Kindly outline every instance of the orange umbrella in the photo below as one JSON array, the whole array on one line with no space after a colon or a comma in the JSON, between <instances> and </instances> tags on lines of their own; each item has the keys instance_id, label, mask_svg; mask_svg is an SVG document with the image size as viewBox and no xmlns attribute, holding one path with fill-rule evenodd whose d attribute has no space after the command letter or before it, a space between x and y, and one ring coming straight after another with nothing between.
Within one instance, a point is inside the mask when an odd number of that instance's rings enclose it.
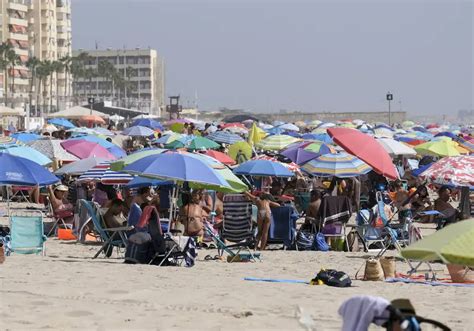
<instances>
[{"instance_id":1,"label":"orange umbrella","mask_svg":"<svg viewBox=\"0 0 474 331\"><path fill-rule=\"evenodd\" d=\"M80 119L81 122L85 122L93 124L106 124L106 123L104 119L96 115L84 115L86 116L82 116Z\"/></svg>"}]
</instances>

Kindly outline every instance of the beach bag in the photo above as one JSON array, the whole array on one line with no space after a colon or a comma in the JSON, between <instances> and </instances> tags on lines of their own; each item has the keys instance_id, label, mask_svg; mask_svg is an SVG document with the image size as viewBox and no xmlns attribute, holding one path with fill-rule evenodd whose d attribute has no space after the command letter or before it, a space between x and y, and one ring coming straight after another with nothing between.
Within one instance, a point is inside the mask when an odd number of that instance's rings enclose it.
<instances>
[{"instance_id":1,"label":"beach bag","mask_svg":"<svg viewBox=\"0 0 474 331\"><path fill-rule=\"evenodd\" d=\"M368 281L383 281L384 279L384 273L379 259L377 258L372 257L368 258L365 264L365 269L364 276L363 280ZM357 279L357 275L356 273L356 277Z\"/></svg>"},{"instance_id":2,"label":"beach bag","mask_svg":"<svg viewBox=\"0 0 474 331\"><path fill-rule=\"evenodd\" d=\"M319 251L329 251L329 246L326 242L324 234L323 234L320 232L319 232L314 236L313 245L313 249Z\"/></svg>"},{"instance_id":3,"label":"beach bag","mask_svg":"<svg viewBox=\"0 0 474 331\"><path fill-rule=\"evenodd\" d=\"M134 234L129 237L128 243L125 254L125 263L138 264L148 264L153 258L155 253L151 237L148 233L140 232Z\"/></svg>"},{"instance_id":4,"label":"beach bag","mask_svg":"<svg viewBox=\"0 0 474 331\"><path fill-rule=\"evenodd\" d=\"M329 286L338 287L350 287L352 282L349 276L344 272L331 269L326 270L322 269L316 276L315 278L311 280L310 284L315 285L319 285L324 284Z\"/></svg>"},{"instance_id":5,"label":"beach bag","mask_svg":"<svg viewBox=\"0 0 474 331\"><path fill-rule=\"evenodd\" d=\"M315 235L312 233L308 231L303 231L299 230L297 234L296 239L296 243L298 250L304 251L307 250L312 250L313 248L314 239Z\"/></svg>"},{"instance_id":6,"label":"beach bag","mask_svg":"<svg viewBox=\"0 0 474 331\"><path fill-rule=\"evenodd\" d=\"M383 257L380 259L380 263L383 270L384 276L386 278L394 278L396 275L396 266L395 261L396 261L395 257Z\"/></svg>"}]
</instances>

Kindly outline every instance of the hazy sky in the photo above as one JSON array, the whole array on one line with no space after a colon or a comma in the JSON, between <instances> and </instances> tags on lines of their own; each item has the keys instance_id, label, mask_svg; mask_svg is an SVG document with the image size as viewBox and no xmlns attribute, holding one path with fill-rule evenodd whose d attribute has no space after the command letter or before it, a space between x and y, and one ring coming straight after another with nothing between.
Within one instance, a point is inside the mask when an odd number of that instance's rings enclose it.
<instances>
[{"instance_id":1,"label":"hazy sky","mask_svg":"<svg viewBox=\"0 0 474 331\"><path fill-rule=\"evenodd\" d=\"M99 48L148 47L155 48L166 60L166 95L181 94L185 100L193 100L197 90L199 108L212 109L223 106L250 109L257 112L277 111L281 109L308 111L373 111L386 109L385 93L389 90L394 94L394 110L402 108L412 114L454 114L458 109L473 109L474 44L473 39L473 6L471 1L445 0L405 1L401 0L387 1L380 0L368 1L223 0L171 0L72 0L73 48L94 48L97 40Z\"/></svg>"}]
</instances>

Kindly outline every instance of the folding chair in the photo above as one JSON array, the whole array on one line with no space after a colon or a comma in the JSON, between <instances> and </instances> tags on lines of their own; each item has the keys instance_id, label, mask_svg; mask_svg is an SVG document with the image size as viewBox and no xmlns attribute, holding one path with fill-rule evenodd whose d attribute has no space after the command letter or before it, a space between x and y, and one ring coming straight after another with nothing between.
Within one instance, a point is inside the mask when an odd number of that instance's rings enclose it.
<instances>
[{"instance_id":1,"label":"folding chair","mask_svg":"<svg viewBox=\"0 0 474 331\"><path fill-rule=\"evenodd\" d=\"M12 213L10 216L10 234L7 239L9 242L7 256L12 252L23 254L37 254L41 253L44 257L46 253L45 248L45 243L47 239L44 235L43 222L43 216L41 212L37 211L30 211L32 212L16 213Z\"/></svg>"},{"instance_id":2,"label":"folding chair","mask_svg":"<svg viewBox=\"0 0 474 331\"><path fill-rule=\"evenodd\" d=\"M370 249L370 245L377 243L383 248L385 248L385 240L382 234L382 228L375 226L375 213L370 209L362 209L357 213L356 222L356 233L363 245L365 252L375 251L379 251L381 248L374 249Z\"/></svg>"},{"instance_id":3,"label":"folding chair","mask_svg":"<svg viewBox=\"0 0 474 331\"><path fill-rule=\"evenodd\" d=\"M95 230L98 234L100 238L103 242L103 244L97 253L93 257L95 260L103 251L106 258L111 256L113 247L116 247L119 254L121 248L126 248L128 243L127 236L127 232L135 228L131 226L120 227L116 228L105 228L103 225L104 223L98 207L95 203L80 199L80 202L87 210L94 226Z\"/></svg>"},{"instance_id":4,"label":"folding chair","mask_svg":"<svg viewBox=\"0 0 474 331\"><path fill-rule=\"evenodd\" d=\"M222 239L230 242L236 245L244 246L246 245L248 249L255 244L252 217L253 210L251 200L250 202L244 194L228 194L224 196L223 203L223 219L221 235Z\"/></svg>"},{"instance_id":5,"label":"folding chair","mask_svg":"<svg viewBox=\"0 0 474 331\"><path fill-rule=\"evenodd\" d=\"M69 228L68 224L65 221L66 218L75 216L74 215L74 213L70 211L63 211L55 212L49 199L50 198L46 198L47 200L48 208L48 212L49 216L53 219L53 225L47 235L48 237L57 230L60 225L61 225L65 228Z\"/></svg>"},{"instance_id":6,"label":"folding chair","mask_svg":"<svg viewBox=\"0 0 474 331\"><path fill-rule=\"evenodd\" d=\"M308 208L311 199L310 192L297 192L295 195L295 202L296 208L301 215L305 214Z\"/></svg>"},{"instance_id":7,"label":"folding chair","mask_svg":"<svg viewBox=\"0 0 474 331\"><path fill-rule=\"evenodd\" d=\"M278 243L282 243L285 250L293 246L296 242L296 219L299 218L294 216L294 208L291 206L281 206L283 207L271 208L272 214L271 224L270 226L268 242L270 244Z\"/></svg>"},{"instance_id":8,"label":"folding chair","mask_svg":"<svg viewBox=\"0 0 474 331\"><path fill-rule=\"evenodd\" d=\"M17 198L21 201L29 203L31 203L31 201L28 195L28 194L23 193L26 191L27 193L33 187L23 186L12 186L12 195L9 200L13 200L13 198Z\"/></svg>"},{"instance_id":9,"label":"folding chair","mask_svg":"<svg viewBox=\"0 0 474 331\"><path fill-rule=\"evenodd\" d=\"M320 209L321 221L321 227L320 232L326 237L332 237L343 238L347 250L349 251L349 247L346 230L346 224L349 220L352 214L351 203L350 199L345 196L325 196L322 200Z\"/></svg>"}]
</instances>

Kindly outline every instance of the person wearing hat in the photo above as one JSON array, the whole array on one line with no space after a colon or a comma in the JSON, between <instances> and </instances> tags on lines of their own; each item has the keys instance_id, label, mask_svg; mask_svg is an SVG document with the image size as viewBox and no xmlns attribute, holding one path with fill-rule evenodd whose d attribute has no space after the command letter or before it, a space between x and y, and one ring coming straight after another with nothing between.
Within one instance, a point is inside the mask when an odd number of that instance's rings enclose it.
<instances>
[{"instance_id":1,"label":"person wearing hat","mask_svg":"<svg viewBox=\"0 0 474 331\"><path fill-rule=\"evenodd\" d=\"M61 184L54 186L49 186L48 189L49 197L53 210L55 214L61 214L66 217L72 217L73 215L72 210L73 212L73 207L71 203L67 202L67 198L68 188L66 185Z\"/></svg>"}]
</instances>

